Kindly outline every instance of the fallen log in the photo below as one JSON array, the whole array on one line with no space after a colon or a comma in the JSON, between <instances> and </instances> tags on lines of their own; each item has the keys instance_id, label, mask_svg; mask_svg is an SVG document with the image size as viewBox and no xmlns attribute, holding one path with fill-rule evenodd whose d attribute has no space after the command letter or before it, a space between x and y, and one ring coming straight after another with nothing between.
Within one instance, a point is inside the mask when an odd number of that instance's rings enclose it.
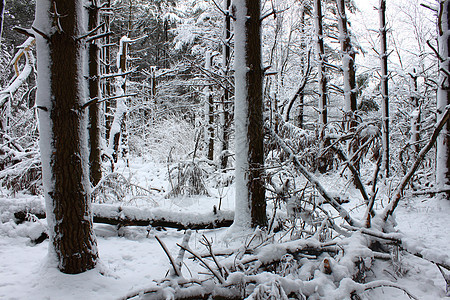
<instances>
[{"instance_id":1,"label":"fallen log","mask_svg":"<svg viewBox=\"0 0 450 300\"><path fill-rule=\"evenodd\" d=\"M202 229L211 229L230 226L233 222L234 212L230 211L218 211L206 213L184 212L170 211L159 208L143 208L126 206L103 204L92 204L93 218L93 222L122 226L145 226L175 228L180 230L187 229L191 229L195 230ZM17 222L22 222L26 220L28 215L31 214L39 218L45 218L46 216L44 205L40 200L22 201L0 199L0 210L4 211L8 211L13 215Z\"/></svg>"}]
</instances>

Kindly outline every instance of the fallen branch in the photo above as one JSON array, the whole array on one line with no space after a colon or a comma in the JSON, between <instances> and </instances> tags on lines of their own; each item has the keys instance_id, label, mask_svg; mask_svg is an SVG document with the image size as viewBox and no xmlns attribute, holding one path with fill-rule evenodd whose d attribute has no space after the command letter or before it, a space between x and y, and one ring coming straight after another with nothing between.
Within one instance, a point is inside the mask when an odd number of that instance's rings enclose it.
<instances>
[{"instance_id":1,"label":"fallen branch","mask_svg":"<svg viewBox=\"0 0 450 300\"><path fill-rule=\"evenodd\" d=\"M425 157L425 156L433 146L436 141L438 136L440 132L444 126L448 121L450 117L450 109L448 106L442 117L439 121L428 143L422 149L418 155L414 163L410 168L408 172L402 179L394 194L394 197L390 200L389 204L386 208L383 213L383 220L386 221L388 217L392 215L400 200L403 194L403 192L413 175L420 165Z\"/></svg>"},{"instance_id":2,"label":"fallen branch","mask_svg":"<svg viewBox=\"0 0 450 300\"><path fill-rule=\"evenodd\" d=\"M300 172L317 190L326 202L332 206L339 214L341 218L345 220L349 225L354 226L361 227L361 224L352 218L346 210L339 204L337 200L330 196L326 190L322 186L318 180L310 173L307 170L300 162L299 158L292 151L281 138L277 135L273 129L266 125L265 127L270 136L274 139L287 154L289 154L290 158L294 164L294 165Z\"/></svg>"}]
</instances>

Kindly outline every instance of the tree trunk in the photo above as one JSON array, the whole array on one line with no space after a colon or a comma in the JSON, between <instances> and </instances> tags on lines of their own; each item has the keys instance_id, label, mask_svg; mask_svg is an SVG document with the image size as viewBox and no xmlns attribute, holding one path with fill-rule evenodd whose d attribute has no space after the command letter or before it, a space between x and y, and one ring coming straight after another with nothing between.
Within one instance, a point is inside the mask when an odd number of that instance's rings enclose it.
<instances>
[{"instance_id":1,"label":"tree trunk","mask_svg":"<svg viewBox=\"0 0 450 300\"><path fill-rule=\"evenodd\" d=\"M440 57L439 64L439 73L440 77L437 95L437 109L438 119L442 116L445 111L446 106L450 104L450 50L449 52L450 34L450 0L441 0L439 4L438 21L438 33L439 53ZM450 122L447 122L438 137L437 142L436 173L436 184L439 189L447 188L450 184L450 147L448 135L450 131ZM450 193L446 193L447 199L450 199Z\"/></svg>"},{"instance_id":2,"label":"tree trunk","mask_svg":"<svg viewBox=\"0 0 450 300\"><path fill-rule=\"evenodd\" d=\"M264 179L263 122L263 99L262 95L263 85L263 74L261 56L261 39L260 0L236 0L234 9L236 13L235 32L235 84L236 90L235 94L236 100L235 108L236 140L236 213L234 225L246 227L267 226Z\"/></svg>"},{"instance_id":3,"label":"tree trunk","mask_svg":"<svg viewBox=\"0 0 450 300\"><path fill-rule=\"evenodd\" d=\"M126 128L126 118L128 109L126 103L127 98L125 97L126 93L126 75L116 76L115 94L119 97L116 102L116 109L111 127L108 148L108 155L110 155L114 162L117 163L121 149L120 148L122 145L123 149L122 153L125 158L127 153L126 146L127 141ZM120 40L119 54L117 60L119 74L124 74L127 70L128 43L131 42L127 36L123 36Z\"/></svg>"},{"instance_id":4,"label":"tree trunk","mask_svg":"<svg viewBox=\"0 0 450 300\"><path fill-rule=\"evenodd\" d=\"M81 107L86 103L87 95L85 83L85 61L86 46L85 39L77 38L86 32L83 17L84 3L80 0L67 1L61 0L38 0L36 4L36 19L34 24L43 34L37 34L38 76L37 106L39 111L40 145L42 163L44 188L51 249L50 254L56 255L58 267L62 272L71 274L80 273L95 267L98 257L95 235L93 231L91 207L91 196L89 190L89 174L88 167L86 110Z\"/></svg>"},{"instance_id":5,"label":"tree trunk","mask_svg":"<svg viewBox=\"0 0 450 300\"><path fill-rule=\"evenodd\" d=\"M212 93L212 89L208 82L208 86L205 89L205 113L206 129L205 140L207 144L207 158L212 161L214 160L214 130L215 132L214 123L214 99ZM210 72L211 71L212 61L211 51L207 51L206 56L205 69Z\"/></svg>"},{"instance_id":6,"label":"tree trunk","mask_svg":"<svg viewBox=\"0 0 450 300\"><path fill-rule=\"evenodd\" d=\"M321 0L314 0L315 29L316 37L317 37L316 44L316 54L318 62L318 77L319 91L318 89L319 97L319 125L323 128L327 123L327 87L326 68L324 63L327 60L325 55L323 38L322 7Z\"/></svg>"},{"instance_id":7,"label":"tree trunk","mask_svg":"<svg viewBox=\"0 0 450 300\"><path fill-rule=\"evenodd\" d=\"M229 144L231 124L232 122L231 117L230 110L232 106L230 102L231 100L229 91L225 87L224 92L222 99L222 106L223 112L222 121L221 154L221 168L226 169L228 162L228 154L226 153L229 149ZM223 63L223 67L224 77L228 79L230 67L231 51L230 43L231 33L231 15L229 10L231 5L231 0L224 0L224 10L226 14L224 18L224 25L223 34L224 42L222 46Z\"/></svg>"},{"instance_id":8,"label":"tree trunk","mask_svg":"<svg viewBox=\"0 0 450 300\"><path fill-rule=\"evenodd\" d=\"M104 109L105 113L105 139L108 141L110 137L110 132L113 120L113 110L116 105L116 100L105 101ZM111 74L111 69L110 65L111 61L111 49L110 51L111 43L111 39L109 35L107 35L104 40L103 51L102 51L104 66L104 74ZM106 78L104 83L103 90L103 96L106 98L112 96L112 86L110 78ZM104 20L105 24L105 32L110 32L111 19L110 14L105 14ZM106 8L111 8L111 0L106 1Z\"/></svg>"},{"instance_id":9,"label":"tree trunk","mask_svg":"<svg viewBox=\"0 0 450 300\"><path fill-rule=\"evenodd\" d=\"M421 149L419 141L420 141L420 128L421 116L419 99L418 91L418 87L416 70L414 69L412 74L410 74L411 78L411 103L415 109L412 114L411 127L411 144L413 145L414 153L414 158L417 156Z\"/></svg>"},{"instance_id":10,"label":"tree trunk","mask_svg":"<svg viewBox=\"0 0 450 300\"><path fill-rule=\"evenodd\" d=\"M5 0L0 0L0 46L1 44L1 40L3 29L3 22L4 14L5 4Z\"/></svg>"},{"instance_id":11,"label":"tree trunk","mask_svg":"<svg viewBox=\"0 0 450 300\"><path fill-rule=\"evenodd\" d=\"M339 32L339 38L341 46L342 64L344 79L344 104L345 122L347 129L349 129L357 125L354 119L354 113L357 108L357 95L355 71L355 53L352 46L350 36L347 27L347 19L345 9L345 0L336 0L337 8L337 13Z\"/></svg>"},{"instance_id":12,"label":"tree trunk","mask_svg":"<svg viewBox=\"0 0 450 300\"><path fill-rule=\"evenodd\" d=\"M89 155L90 177L91 183L95 186L100 181L102 176L101 165L101 157L100 110L98 102L100 99L100 91L99 78L100 74L99 67L99 47L96 40L94 40L88 45L89 55L89 99L92 100L97 99L89 107L89 122L88 126L89 132L89 148L90 152ZM88 16L89 20L88 23L89 30L93 30L98 26L99 18L99 9L96 0L92 0L89 8L88 9Z\"/></svg>"},{"instance_id":13,"label":"tree trunk","mask_svg":"<svg viewBox=\"0 0 450 300\"><path fill-rule=\"evenodd\" d=\"M387 27L385 14L386 8L386 0L380 0L379 14L380 24L380 52L381 74L381 85L382 107L382 143L383 149L382 164L382 168L385 172L385 176L389 178L389 163L390 159L389 150L389 108L388 85L388 64L387 41Z\"/></svg>"}]
</instances>

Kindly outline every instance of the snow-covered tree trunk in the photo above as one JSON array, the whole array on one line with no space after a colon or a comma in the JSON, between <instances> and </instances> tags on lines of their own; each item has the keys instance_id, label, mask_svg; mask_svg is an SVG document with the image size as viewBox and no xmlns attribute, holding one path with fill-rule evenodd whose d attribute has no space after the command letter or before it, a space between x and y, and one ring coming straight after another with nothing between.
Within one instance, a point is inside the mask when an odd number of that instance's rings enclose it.
<instances>
[{"instance_id":1,"label":"snow-covered tree trunk","mask_svg":"<svg viewBox=\"0 0 450 300\"><path fill-rule=\"evenodd\" d=\"M205 139L207 146L207 158L212 161L214 160L214 133L215 129L214 125L214 99L212 93L212 87L208 84L205 88L205 125L206 123L205 130ZM212 61L211 51L207 51L205 57L205 69L211 73Z\"/></svg>"},{"instance_id":2,"label":"snow-covered tree trunk","mask_svg":"<svg viewBox=\"0 0 450 300\"><path fill-rule=\"evenodd\" d=\"M67 1L63 0L38 0L36 4L36 16L34 27L39 30L36 34L38 74L37 85L37 104L39 120L40 142L44 191L49 229L49 235L51 240L49 254L57 256L58 268L65 273L80 273L95 267L98 259L98 253L93 228L88 163L87 114L84 105L88 96L85 75L87 74L86 45L85 38L79 38L87 32L86 26L84 1L80 0Z\"/></svg>"},{"instance_id":3,"label":"snow-covered tree trunk","mask_svg":"<svg viewBox=\"0 0 450 300\"><path fill-rule=\"evenodd\" d=\"M222 108L223 112L222 117L221 144L221 149L220 164L222 169L226 169L228 162L228 154L226 153L229 149L229 144L231 124L231 115L229 111L232 106L230 102L231 101L229 92L225 87L224 92L222 99ZM222 66L224 75L227 79L229 75L230 66L231 54L230 40L231 36L231 16L230 12L231 0L224 0L223 8L226 13L224 17L223 38L222 53L223 61Z\"/></svg>"},{"instance_id":4,"label":"snow-covered tree trunk","mask_svg":"<svg viewBox=\"0 0 450 300\"><path fill-rule=\"evenodd\" d=\"M437 95L437 109L438 119L442 116L445 111L446 106L450 104L450 54L449 50L450 36L450 0L440 0L438 16L438 33L439 53L440 57L439 62L439 73L440 77ZM449 141L450 123L448 121L438 136L437 143L436 172L436 182L438 189L444 189L450 187L450 146ZM449 193L447 193L447 198L450 199Z\"/></svg>"},{"instance_id":5,"label":"snow-covered tree trunk","mask_svg":"<svg viewBox=\"0 0 450 300\"><path fill-rule=\"evenodd\" d=\"M263 122L263 99L262 95L263 83L263 72L261 58L261 31L260 0L234 0L234 8L236 21L234 26L235 36L235 123L236 165L235 169L236 185L235 226L243 227L267 226L264 179Z\"/></svg>"},{"instance_id":6,"label":"snow-covered tree trunk","mask_svg":"<svg viewBox=\"0 0 450 300\"><path fill-rule=\"evenodd\" d=\"M387 27L385 14L386 8L386 0L380 0L379 4L380 36L380 50L381 76L381 85L382 107L382 144L383 148L382 165L382 170L384 170L386 177L389 177L389 163L390 159L389 154L389 108L388 85L388 64L387 41Z\"/></svg>"},{"instance_id":7,"label":"snow-covered tree trunk","mask_svg":"<svg viewBox=\"0 0 450 300\"><path fill-rule=\"evenodd\" d=\"M1 44L1 39L3 31L3 22L4 14L5 4L5 0L0 0L0 46Z\"/></svg>"},{"instance_id":8,"label":"snow-covered tree trunk","mask_svg":"<svg viewBox=\"0 0 450 300\"><path fill-rule=\"evenodd\" d=\"M414 69L412 74L410 74L411 78L411 94L410 98L411 100L411 104L413 105L414 109L411 116L411 143L415 152L413 153L415 158L421 150L420 143L420 128L421 116L419 98L418 94L418 90L417 75L415 69Z\"/></svg>"},{"instance_id":9,"label":"snow-covered tree trunk","mask_svg":"<svg viewBox=\"0 0 450 300\"><path fill-rule=\"evenodd\" d=\"M322 5L321 0L314 0L314 10L316 42L316 54L317 58L318 78L318 83L319 87L318 91L319 95L319 123L322 128L327 124L327 88L326 67L324 63L326 59L324 47L323 32L323 25L322 21L323 17L322 12Z\"/></svg>"},{"instance_id":10,"label":"snow-covered tree trunk","mask_svg":"<svg viewBox=\"0 0 450 300\"><path fill-rule=\"evenodd\" d=\"M99 57L100 49L98 45L98 41L94 39L88 46L89 56L88 54L89 62L89 95L90 101L94 101L89 106L89 122L88 126L89 132L89 155L90 177L91 183L95 186L100 181L102 176L101 165L101 140L100 107L98 103L100 100L100 78ZM99 8L96 0L91 0L91 4L88 8L88 24L89 30L93 30L98 26L99 20Z\"/></svg>"},{"instance_id":11,"label":"snow-covered tree trunk","mask_svg":"<svg viewBox=\"0 0 450 300\"><path fill-rule=\"evenodd\" d=\"M111 61L111 39L109 34L104 39L103 43L102 52L103 70L103 74L111 74L111 69L110 65ZM113 119L113 109L115 106L116 101L112 99L104 102L105 120L105 137L108 142L110 135L110 130L112 125ZM105 98L112 96L112 88L111 79L105 78L103 87L102 91ZM109 32L111 23L111 17L108 11L103 17L103 21L105 24L105 32ZM111 8L111 0L107 0L105 8Z\"/></svg>"},{"instance_id":12,"label":"snow-covered tree trunk","mask_svg":"<svg viewBox=\"0 0 450 300\"><path fill-rule=\"evenodd\" d=\"M121 144L125 149L126 145L126 118L128 109L126 103L127 98L126 96L126 75L123 74L127 71L127 57L128 53L127 51L130 40L127 36L123 36L120 40L119 45L119 51L117 57L117 63L118 71L121 75L116 77L115 90L115 97L117 97L116 108L110 131L108 147L107 151L110 156L116 163L118 160ZM122 155L125 156L126 152L125 150Z\"/></svg>"},{"instance_id":13,"label":"snow-covered tree trunk","mask_svg":"<svg viewBox=\"0 0 450 300\"><path fill-rule=\"evenodd\" d=\"M347 26L347 19L345 9L345 0L336 0L337 8L337 13L339 32L339 38L341 46L342 65L344 81L344 110L347 128L348 129L355 126L354 117L353 115L357 108L357 91L356 87L355 64L355 52L352 45L349 32Z\"/></svg>"}]
</instances>

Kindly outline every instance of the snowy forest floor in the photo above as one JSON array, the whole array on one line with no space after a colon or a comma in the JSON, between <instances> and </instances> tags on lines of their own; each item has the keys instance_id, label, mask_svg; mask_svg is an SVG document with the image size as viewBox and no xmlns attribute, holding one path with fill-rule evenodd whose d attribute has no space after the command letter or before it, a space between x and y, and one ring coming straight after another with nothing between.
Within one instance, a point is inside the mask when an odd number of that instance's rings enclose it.
<instances>
[{"instance_id":1,"label":"snowy forest floor","mask_svg":"<svg viewBox=\"0 0 450 300\"><path fill-rule=\"evenodd\" d=\"M146 227L123 227L118 230L114 225L95 224L101 262L98 268L78 275L68 275L60 273L47 258L48 240L35 245L29 240L42 232L42 222L27 222L17 225L11 218L11 212L0 205L0 299L119 299L131 293L155 285L155 281L163 279L171 267L166 255L154 237L157 234L175 257L179 251L176 243L181 243L185 232L172 229L162 230L152 229L148 232ZM450 253L450 201L424 196L409 197L405 196L396 212L397 229L404 233L409 243L423 243L429 248L438 250L443 253ZM181 211L194 213L211 211L213 206L219 203L217 191L211 190L212 197L202 196L167 199L163 197L170 189L165 164L157 164L142 158L137 158L131 162L130 168L121 167L118 171L138 185L157 189L162 192L155 192L151 201L146 201L142 198L126 199L127 205L140 206L157 206L170 212ZM374 264L368 278L384 279L396 282L419 299L445 299L445 282L437 267L431 263L411 255L405 254L400 261L403 276L394 273L389 262L381 262ZM193 232L189 245L192 249L200 251L205 248L199 242L203 234L213 239L215 249L236 248L239 242L227 239L227 228ZM410 299L407 295L400 290L386 287L364 292L361 299ZM358 199L356 191L340 183L335 177L320 177L322 183L331 191L345 194L351 199ZM185 259L187 268L183 265L182 272L185 277L195 276L203 270L198 263ZM232 188L222 191L222 209L232 210L234 206L234 192ZM0 200L31 201L42 198L19 194L7 197L7 190L0 194ZM358 204L352 201L345 206L350 209Z\"/></svg>"}]
</instances>

